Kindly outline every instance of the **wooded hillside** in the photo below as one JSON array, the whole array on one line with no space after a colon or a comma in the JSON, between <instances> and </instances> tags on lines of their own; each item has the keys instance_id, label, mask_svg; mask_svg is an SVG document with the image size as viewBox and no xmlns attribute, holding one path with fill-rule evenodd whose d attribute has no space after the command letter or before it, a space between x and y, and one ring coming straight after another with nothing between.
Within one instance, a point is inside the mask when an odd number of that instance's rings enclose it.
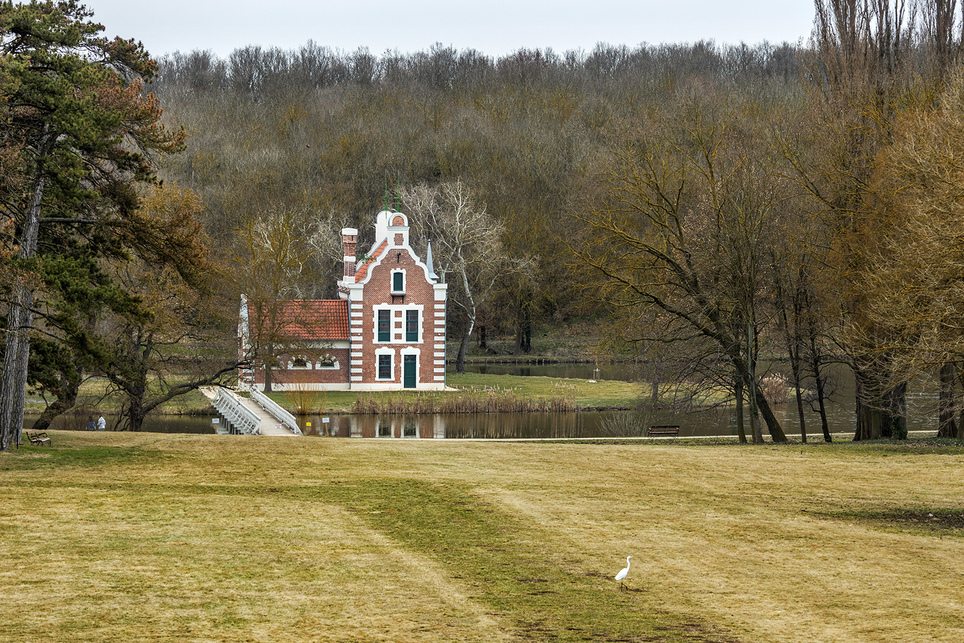
<instances>
[{"instance_id":1,"label":"wooded hillside","mask_svg":"<svg viewBox=\"0 0 964 643\"><path fill-rule=\"evenodd\" d=\"M907 383L921 374L940 373L942 435L959 436L958 396L964 340L960 325L964 158L962 50L964 10L955 0L816 0L813 36L808 44L598 46L588 53L525 49L500 58L438 45L417 54L341 52L311 42L294 51L247 46L222 59L202 50L147 60L129 78L106 64L97 83L78 82L53 107L22 102L21 88L65 78L35 63L40 50L84 68L97 66L70 49L75 25L113 55L145 54L131 42L103 40L77 3L2 4L4 140L2 284L9 307L5 348L31 326L53 342L51 373L30 375L31 385L73 391L64 373L130 371L115 384L127 392L133 427L143 415L146 376L179 349L232 342L232 311L241 293L273 284L267 298L331 297L342 254L337 231L346 226L359 228L364 249L374 213L385 207L438 209L431 223L412 210L414 244L420 254L430 234L452 248L459 219L490 227L470 269L451 285L450 338L494 331L514 335L517 353L530 352L532 329L582 318L598 325L608 352L640 359L655 390L677 381L691 394L727 388L737 402L741 437L786 439L772 410L774 382L793 393L801 425L808 402L823 413L829 361L844 361L853 371L858 387L858 438L905 435ZM28 253L31 228L64 230L64 238L101 250L102 231L124 231L103 215L111 208L138 224L78 277L119 287L130 302L78 312L71 290L42 270L63 264L67 246L53 239ZM75 122L56 110L93 107L118 120L120 129L103 131L118 160L88 154L88 139L78 140L76 161L49 153L49 128ZM171 133L164 145L145 137L143 167L117 182L146 122L146 134ZM66 11L62 44L30 41L48 15ZM4 374L25 372L26 339L8 356ZM67 177L77 180L89 205L64 197ZM151 277L151 266L171 265L170 282ZM150 117L134 115L124 102L145 101ZM25 186L35 185L36 207L26 207ZM229 373L233 367L212 350L208 358ZM150 189L155 169L168 187ZM124 356L116 348L136 337ZM63 184L43 191L52 176Z\"/></svg>"}]
</instances>

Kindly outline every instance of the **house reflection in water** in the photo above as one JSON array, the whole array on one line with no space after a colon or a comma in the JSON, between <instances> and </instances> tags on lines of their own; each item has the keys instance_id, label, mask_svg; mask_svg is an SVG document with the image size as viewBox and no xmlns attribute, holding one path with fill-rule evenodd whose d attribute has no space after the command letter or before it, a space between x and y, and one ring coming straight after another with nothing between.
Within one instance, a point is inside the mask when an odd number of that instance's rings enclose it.
<instances>
[{"instance_id":1,"label":"house reflection in water","mask_svg":"<svg viewBox=\"0 0 964 643\"><path fill-rule=\"evenodd\" d=\"M299 423L305 435L319 436L369 438L470 439L533 439L592 438L601 436L618 437L605 428L606 420L616 414L623 414L627 412L589 412L549 413L440 414L378 415L349 414L337 416L322 417L315 415L299 418Z\"/></svg>"},{"instance_id":2,"label":"house reflection in water","mask_svg":"<svg viewBox=\"0 0 964 643\"><path fill-rule=\"evenodd\" d=\"M373 438L435 438L442 439L446 437L444 419L437 415L378 416L374 415L346 415L325 418L313 417L309 419L299 417L299 422L305 435L340 437Z\"/></svg>"}]
</instances>

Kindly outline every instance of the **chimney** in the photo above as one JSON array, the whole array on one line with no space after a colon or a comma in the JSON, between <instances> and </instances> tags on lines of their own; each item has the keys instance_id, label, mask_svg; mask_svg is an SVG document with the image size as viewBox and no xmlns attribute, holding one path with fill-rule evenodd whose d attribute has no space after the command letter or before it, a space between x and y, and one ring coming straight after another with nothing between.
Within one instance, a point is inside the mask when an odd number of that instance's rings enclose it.
<instances>
[{"instance_id":1,"label":"chimney","mask_svg":"<svg viewBox=\"0 0 964 643\"><path fill-rule=\"evenodd\" d=\"M344 283L353 283L355 272L355 247L357 240L358 230L353 228L343 228L341 232L343 239L344 254L343 258L344 262Z\"/></svg>"}]
</instances>

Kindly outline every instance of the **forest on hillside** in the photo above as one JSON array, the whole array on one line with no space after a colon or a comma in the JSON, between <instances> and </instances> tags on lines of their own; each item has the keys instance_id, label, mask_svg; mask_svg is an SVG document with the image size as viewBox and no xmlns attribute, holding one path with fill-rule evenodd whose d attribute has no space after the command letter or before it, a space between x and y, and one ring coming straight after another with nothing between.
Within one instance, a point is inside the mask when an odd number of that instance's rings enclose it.
<instances>
[{"instance_id":1,"label":"forest on hillside","mask_svg":"<svg viewBox=\"0 0 964 643\"><path fill-rule=\"evenodd\" d=\"M631 48L599 44L589 55L524 49L500 60L437 45L427 52L376 57L362 50L347 55L310 43L295 52L251 47L234 52L226 61L201 50L162 58L159 77L151 86L165 108L167 122L187 130L187 151L166 161L162 174L170 181L196 192L204 200L204 224L219 251L244 255L251 247L238 247L239 233L254 221L282 217L311 243L312 268L291 284L290 296L331 297L340 268L339 228L357 227L367 248L374 213L387 206L406 209L399 193L412 187L461 182L502 231L500 255L528 262L524 274L510 270L481 308L477 328L515 336L518 354L531 350L531 328L578 318L607 319L613 310L598 290L596 278L573 252L588 228L580 216L602 205L623 152L657 135L680 110L714 110L736 101L781 120L788 109L805 110L804 51L789 45L721 48L706 42L691 45Z\"/></svg>"},{"instance_id":2,"label":"forest on hillside","mask_svg":"<svg viewBox=\"0 0 964 643\"><path fill-rule=\"evenodd\" d=\"M767 397L766 380L777 375L788 383L802 422L804 405L824 406L828 363L843 361L853 370L858 389L858 438L906 435L906 385L921 374L940 373L942 435L959 437L962 283L964 87L960 61L964 39L964 10L954 1L816 0L813 36L808 44L716 46L713 42L637 47L601 44L589 52L519 51L500 58L439 45L417 53L341 52L311 42L293 51L250 46L223 59L203 50L166 55L144 80L161 105L166 131L184 134L179 153L155 155L164 187L142 193L142 210L165 220L184 212L199 226L192 238L205 245L206 301L235 302L243 291L268 299L332 297L342 255L338 232L344 225L360 229L360 249L368 246L374 213L388 206L410 214L419 253L428 238L456 237L464 214L491 234L461 244L467 258L439 256L440 274L463 269L468 278L451 287L450 337L466 339L480 332L511 334L518 353L530 351L532 330L584 319L599 325L609 353L641 360L653 384L687 381L689 390L724 387L750 419L751 438L786 440ZM230 329L230 320L198 322L199 298L177 324ZM171 275L180 302L194 293L191 281ZM432 208L445 215L427 224Z\"/></svg>"}]
</instances>

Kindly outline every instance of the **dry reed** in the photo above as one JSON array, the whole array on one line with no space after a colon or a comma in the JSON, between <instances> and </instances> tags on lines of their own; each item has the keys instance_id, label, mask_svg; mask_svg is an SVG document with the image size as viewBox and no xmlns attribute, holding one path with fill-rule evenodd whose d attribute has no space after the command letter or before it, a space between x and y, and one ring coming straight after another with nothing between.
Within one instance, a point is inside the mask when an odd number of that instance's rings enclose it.
<instances>
[{"instance_id":1,"label":"dry reed","mask_svg":"<svg viewBox=\"0 0 964 643\"><path fill-rule=\"evenodd\" d=\"M560 412L576 411L578 407L570 400L562 397L538 398L523 397L506 390L493 388L482 392L467 393L448 393L444 395L426 394L415 395L407 394L385 394L362 396L357 399L351 409L351 413L384 415L401 414L407 415L428 414L482 414L505 413Z\"/></svg>"}]
</instances>

